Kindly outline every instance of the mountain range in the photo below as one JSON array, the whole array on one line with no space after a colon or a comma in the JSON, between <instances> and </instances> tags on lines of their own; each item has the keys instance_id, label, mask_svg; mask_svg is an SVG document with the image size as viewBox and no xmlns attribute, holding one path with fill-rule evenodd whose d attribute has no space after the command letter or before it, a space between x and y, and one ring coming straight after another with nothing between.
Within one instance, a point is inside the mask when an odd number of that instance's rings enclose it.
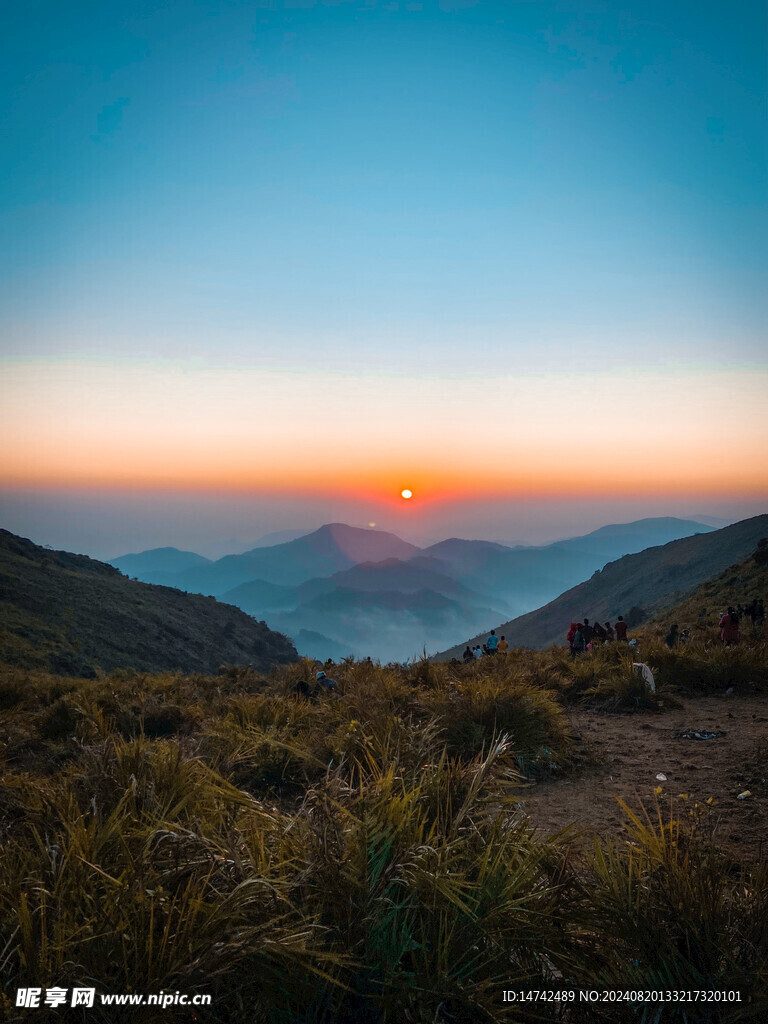
<instances>
[{"instance_id":1,"label":"mountain range","mask_svg":"<svg viewBox=\"0 0 768 1024\"><path fill-rule=\"evenodd\" d=\"M607 526L586 535L539 547L509 547L493 542L451 538L421 549L390 533L333 523L293 540L210 561L190 552L178 552L175 565L167 547L120 557L111 563L144 581L214 596L237 606L289 636L310 638L313 657L337 657L340 649L359 657L369 655L386 661L410 658L424 650L435 651L454 643L457 638L538 607L588 577L611 559L696 533L712 533L713 526L668 517Z\"/></svg>"}]
</instances>

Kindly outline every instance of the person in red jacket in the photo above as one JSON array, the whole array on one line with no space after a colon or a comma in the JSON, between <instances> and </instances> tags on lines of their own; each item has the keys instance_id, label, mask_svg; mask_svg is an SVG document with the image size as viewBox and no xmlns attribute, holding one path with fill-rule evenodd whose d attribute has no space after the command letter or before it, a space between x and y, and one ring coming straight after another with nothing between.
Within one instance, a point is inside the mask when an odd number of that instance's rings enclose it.
<instances>
[{"instance_id":1,"label":"person in red jacket","mask_svg":"<svg viewBox=\"0 0 768 1024\"><path fill-rule=\"evenodd\" d=\"M627 625L622 616L620 615L614 626L615 633L617 641L622 641L626 642L627 638Z\"/></svg>"},{"instance_id":2,"label":"person in red jacket","mask_svg":"<svg viewBox=\"0 0 768 1024\"><path fill-rule=\"evenodd\" d=\"M722 642L726 645L731 645L737 643L739 639L739 619L733 607L729 606L727 612L722 615L719 622L719 626L721 630L721 636Z\"/></svg>"}]
</instances>

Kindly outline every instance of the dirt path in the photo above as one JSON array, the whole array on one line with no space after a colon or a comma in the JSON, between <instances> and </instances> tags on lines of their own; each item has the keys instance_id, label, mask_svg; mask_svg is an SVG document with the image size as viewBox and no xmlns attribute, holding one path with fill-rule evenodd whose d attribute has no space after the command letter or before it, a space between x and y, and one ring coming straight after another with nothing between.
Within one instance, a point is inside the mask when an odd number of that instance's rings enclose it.
<instances>
[{"instance_id":1,"label":"dirt path","mask_svg":"<svg viewBox=\"0 0 768 1024\"><path fill-rule=\"evenodd\" d=\"M684 706L659 713L607 714L592 710L572 712L572 728L585 761L583 769L562 779L540 782L524 793L524 805L534 823L549 833L576 821L587 831L586 840L595 835L619 835L623 815L615 797L619 797L635 808L641 799L650 810L654 805L654 788L662 786L662 801L686 793L688 805L703 804L711 797L714 802L709 816L715 825L719 842L738 860L768 859L768 696L680 698ZM674 734L687 728L720 733L714 740L676 739ZM752 795L740 801L738 795L748 789ZM668 781L657 781L657 773L663 773Z\"/></svg>"}]
</instances>

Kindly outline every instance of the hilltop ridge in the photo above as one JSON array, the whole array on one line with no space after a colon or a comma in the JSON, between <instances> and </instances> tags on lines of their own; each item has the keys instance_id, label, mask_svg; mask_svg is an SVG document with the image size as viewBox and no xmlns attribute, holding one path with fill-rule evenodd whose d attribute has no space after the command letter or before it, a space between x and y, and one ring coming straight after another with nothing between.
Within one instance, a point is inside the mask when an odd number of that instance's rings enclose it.
<instances>
[{"instance_id":1,"label":"hilltop ridge","mask_svg":"<svg viewBox=\"0 0 768 1024\"><path fill-rule=\"evenodd\" d=\"M92 676L99 669L130 667L144 671L179 669L189 672L215 672L222 663L251 665L261 670L297 659L297 652L289 640L236 607L174 589L129 580L114 567L82 555L42 548L27 540L0 529L0 661L29 668L46 668L60 674Z\"/></svg>"}]
</instances>

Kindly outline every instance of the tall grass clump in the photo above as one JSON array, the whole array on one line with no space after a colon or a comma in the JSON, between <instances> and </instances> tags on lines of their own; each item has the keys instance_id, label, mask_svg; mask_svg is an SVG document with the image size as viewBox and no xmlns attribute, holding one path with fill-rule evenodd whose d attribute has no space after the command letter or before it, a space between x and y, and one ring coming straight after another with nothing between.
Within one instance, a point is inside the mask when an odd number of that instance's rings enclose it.
<instances>
[{"instance_id":1,"label":"tall grass clump","mask_svg":"<svg viewBox=\"0 0 768 1024\"><path fill-rule=\"evenodd\" d=\"M664 809L658 801L653 809L632 809L622 802L626 818L626 837L620 842L609 840L597 842L585 874L588 897L583 921L596 939L590 959L580 964L582 983L600 989L633 989L657 991L741 991L741 1002L694 1005L663 1005L646 1008L644 1018L638 1009L624 1008L608 1020L731 1021L764 1021L768 1012L768 872L764 863L748 869L733 864L721 851L714 827L695 809L682 802Z\"/></svg>"},{"instance_id":2,"label":"tall grass clump","mask_svg":"<svg viewBox=\"0 0 768 1024\"><path fill-rule=\"evenodd\" d=\"M509 787L518 777L503 736L470 762L450 758L444 750L419 770L369 755L360 771L365 783L351 787L337 771L309 793L297 826L306 858L302 881L305 903L319 907L319 918L355 960L342 976L345 987L326 994L337 1021L495 1021L498 1015L501 988L512 980L524 986L540 986L552 977L552 963L567 957L567 940L561 917L564 893L571 883L563 848L555 841L536 840L526 822L510 811Z\"/></svg>"}]
</instances>

